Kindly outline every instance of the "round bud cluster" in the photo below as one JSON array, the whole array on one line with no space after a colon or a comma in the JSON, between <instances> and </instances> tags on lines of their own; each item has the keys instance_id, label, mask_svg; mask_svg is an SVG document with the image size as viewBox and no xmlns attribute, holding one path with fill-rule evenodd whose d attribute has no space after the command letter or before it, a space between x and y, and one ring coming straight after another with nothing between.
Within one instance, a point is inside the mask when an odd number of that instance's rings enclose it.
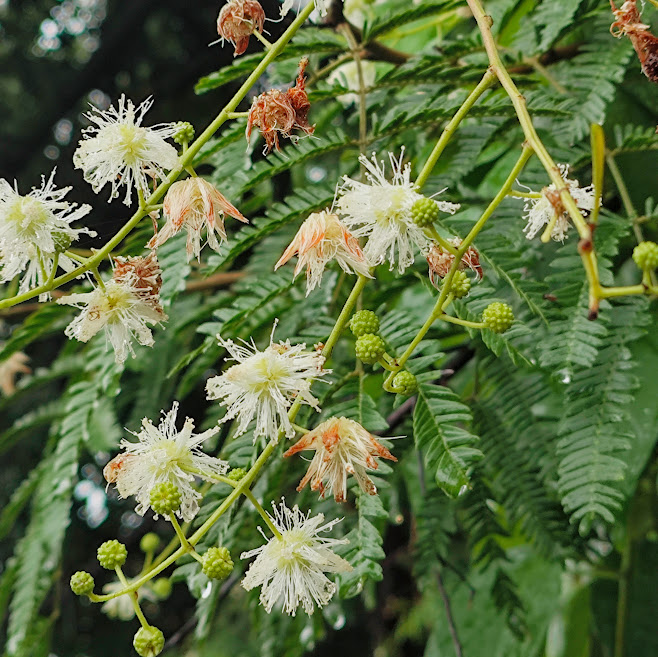
<instances>
[{"instance_id":1,"label":"round bud cluster","mask_svg":"<svg viewBox=\"0 0 658 657\"><path fill-rule=\"evenodd\" d=\"M127 556L127 550L125 545L116 540L111 540L103 543L97 550L97 556L100 566L106 569L112 570L123 565L125 563Z\"/></svg>"},{"instance_id":2,"label":"round bud cluster","mask_svg":"<svg viewBox=\"0 0 658 657\"><path fill-rule=\"evenodd\" d=\"M156 657L163 650L165 642L163 633L157 628L153 626L140 627L134 637L133 643L135 650L140 657Z\"/></svg>"},{"instance_id":3,"label":"round bud cluster","mask_svg":"<svg viewBox=\"0 0 658 657\"><path fill-rule=\"evenodd\" d=\"M410 396L416 393L418 389L418 385L416 377L411 372L405 371L401 371L396 374L392 381L392 386L397 393L406 396Z\"/></svg>"},{"instance_id":4,"label":"round bud cluster","mask_svg":"<svg viewBox=\"0 0 658 657\"><path fill-rule=\"evenodd\" d=\"M378 317L373 311L367 310L360 310L355 313L350 320L350 329L357 338L367 334L377 334L379 330L380 325Z\"/></svg>"},{"instance_id":5,"label":"round bud cluster","mask_svg":"<svg viewBox=\"0 0 658 657\"><path fill-rule=\"evenodd\" d=\"M170 482L163 482L154 486L150 494L150 506L156 514L167 515L178 510L182 500L180 492L176 486Z\"/></svg>"},{"instance_id":6,"label":"round bud cluster","mask_svg":"<svg viewBox=\"0 0 658 657\"><path fill-rule=\"evenodd\" d=\"M486 327L496 333L503 333L510 328L514 320L514 315L511 307L505 303L499 302L495 302L486 307L482 314L482 321Z\"/></svg>"},{"instance_id":7,"label":"round bud cluster","mask_svg":"<svg viewBox=\"0 0 658 657\"><path fill-rule=\"evenodd\" d=\"M383 356L386 350L385 344L382 338L374 334L366 334L358 337L355 347L356 357L364 363L369 364L374 364Z\"/></svg>"},{"instance_id":8,"label":"round bud cluster","mask_svg":"<svg viewBox=\"0 0 658 657\"><path fill-rule=\"evenodd\" d=\"M638 267L644 271L651 271L658 267L658 244L650 241L645 241L637 245L634 249L632 257Z\"/></svg>"},{"instance_id":9,"label":"round bud cluster","mask_svg":"<svg viewBox=\"0 0 658 657\"><path fill-rule=\"evenodd\" d=\"M69 234L62 230L54 230L50 233L54 244L56 253L62 253L68 249L72 243L73 239Z\"/></svg>"},{"instance_id":10,"label":"round bud cluster","mask_svg":"<svg viewBox=\"0 0 658 657\"><path fill-rule=\"evenodd\" d=\"M439 217L439 205L431 198L424 197L415 201L411 209L411 217L414 223L420 227L427 227L433 224Z\"/></svg>"},{"instance_id":11,"label":"round bud cluster","mask_svg":"<svg viewBox=\"0 0 658 657\"><path fill-rule=\"evenodd\" d=\"M94 587L94 578L88 572L82 571L78 571L71 576L70 585L72 592L76 595L86 595L92 592Z\"/></svg>"},{"instance_id":12,"label":"round bud cluster","mask_svg":"<svg viewBox=\"0 0 658 657\"><path fill-rule=\"evenodd\" d=\"M460 299L464 297L469 293L471 286L470 280L464 271L456 271L453 276L450 291L454 296L455 298ZM443 279L443 284L444 284L447 279Z\"/></svg>"},{"instance_id":13,"label":"round bud cluster","mask_svg":"<svg viewBox=\"0 0 658 657\"><path fill-rule=\"evenodd\" d=\"M143 553L153 552L158 549L160 543L160 539L158 535L154 532L150 532L145 534L140 541L140 548Z\"/></svg>"},{"instance_id":14,"label":"round bud cluster","mask_svg":"<svg viewBox=\"0 0 658 657\"><path fill-rule=\"evenodd\" d=\"M191 123L187 122L178 122L176 126L177 132L173 135L173 140L180 145L191 142L194 138L195 130Z\"/></svg>"},{"instance_id":15,"label":"round bud cluster","mask_svg":"<svg viewBox=\"0 0 658 657\"><path fill-rule=\"evenodd\" d=\"M151 584L151 588L157 597L161 600L167 599L170 595L172 590L172 584L170 579L165 577L154 580Z\"/></svg>"},{"instance_id":16,"label":"round bud cluster","mask_svg":"<svg viewBox=\"0 0 658 657\"><path fill-rule=\"evenodd\" d=\"M234 468L228 473L227 477L231 480L237 482L246 476L247 472L244 468Z\"/></svg>"},{"instance_id":17,"label":"round bud cluster","mask_svg":"<svg viewBox=\"0 0 658 657\"><path fill-rule=\"evenodd\" d=\"M210 579L216 579L220 580L228 577L232 571L234 565L231 559L229 550L224 547L214 547L209 549L203 556L202 567L202 572Z\"/></svg>"}]
</instances>

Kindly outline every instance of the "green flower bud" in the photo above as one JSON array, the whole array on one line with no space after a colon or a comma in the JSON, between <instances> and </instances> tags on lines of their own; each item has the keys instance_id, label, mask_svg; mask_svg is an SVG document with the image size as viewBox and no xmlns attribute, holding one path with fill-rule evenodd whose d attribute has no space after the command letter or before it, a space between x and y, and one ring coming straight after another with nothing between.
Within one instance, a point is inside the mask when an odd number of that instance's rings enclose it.
<instances>
[{"instance_id":1,"label":"green flower bud","mask_svg":"<svg viewBox=\"0 0 658 657\"><path fill-rule=\"evenodd\" d=\"M418 385L416 377L411 372L405 371L401 371L396 374L392 381L392 386L399 395L410 396L416 393L418 389Z\"/></svg>"},{"instance_id":2,"label":"green flower bud","mask_svg":"<svg viewBox=\"0 0 658 657\"><path fill-rule=\"evenodd\" d=\"M357 338L367 334L377 334L379 330L380 325L378 317L373 311L367 310L360 310L353 315L350 321L350 328L352 332Z\"/></svg>"},{"instance_id":3,"label":"green flower bud","mask_svg":"<svg viewBox=\"0 0 658 657\"><path fill-rule=\"evenodd\" d=\"M469 293L471 286L470 280L465 272L461 271L457 271L453 276L450 288L450 292L458 299L462 298ZM445 278L441 284L445 284Z\"/></svg>"},{"instance_id":4,"label":"green flower bud","mask_svg":"<svg viewBox=\"0 0 658 657\"><path fill-rule=\"evenodd\" d=\"M150 506L156 514L167 515L178 510L180 507L182 499L180 492L174 483L167 482L163 482L154 486L150 494Z\"/></svg>"},{"instance_id":5,"label":"green flower bud","mask_svg":"<svg viewBox=\"0 0 658 657\"><path fill-rule=\"evenodd\" d=\"M359 337L356 342L355 349L356 355L358 359L367 364L374 364L382 357L386 350L384 340L380 337L373 334L366 334Z\"/></svg>"},{"instance_id":6,"label":"green flower bud","mask_svg":"<svg viewBox=\"0 0 658 657\"><path fill-rule=\"evenodd\" d=\"M247 472L244 468L234 468L228 473L227 477L231 480L237 482L246 476Z\"/></svg>"},{"instance_id":7,"label":"green flower bud","mask_svg":"<svg viewBox=\"0 0 658 657\"><path fill-rule=\"evenodd\" d=\"M224 547L214 547L209 549L203 556L202 571L209 579L224 579L229 576L233 569L234 565L231 559L229 550Z\"/></svg>"},{"instance_id":8,"label":"green flower bud","mask_svg":"<svg viewBox=\"0 0 658 657\"><path fill-rule=\"evenodd\" d=\"M141 627L134 636L133 645L137 653L141 657L156 657L163 650L165 642L163 633L157 628L153 626Z\"/></svg>"},{"instance_id":9,"label":"green flower bud","mask_svg":"<svg viewBox=\"0 0 658 657\"><path fill-rule=\"evenodd\" d=\"M482 314L482 322L491 330L496 333L503 333L510 328L514 320L514 315L511 307L505 303L495 302L486 307Z\"/></svg>"},{"instance_id":10,"label":"green flower bud","mask_svg":"<svg viewBox=\"0 0 658 657\"><path fill-rule=\"evenodd\" d=\"M71 576L70 585L72 592L76 595L86 595L92 592L94 588L94 578L88 572L82 571L78 571Z\"/></svg>"},{"instance_id":11,"label":"green flower bud","mask_svg":"<svg viewBox=\"0 0 658 657\"><path fill-rule=\"evenodd\" d=\"M172 584L169 578L164 577L154 580L151 584L151 589L160 600L164 600L168 598L172 591Z\"/></svg>"},{"instance_id":12,"label":"green flower bud","mask_svg":"<svg viewBox=\"0 0 658 657\"><path fill-rule=\"evenodd\" d=\"M658 267L658 244L650 241L645 241L637 245L634 249L632 257L639 268L644 271L651 271Z\"/></svg>"},{"instance_id":13,"label":"green flower bud","mask_svg":"<svg viewBox=\"0 0 658 657\"><path fill-rule=\"evenodd\" d=\"M73 240L71 236L67 232L63 230L55 230L50 233L55 246L55 252L61 253L67 250L70 246Z\"/></svg>"},{"instance_id":14,"label":"green flower bud","mask_svg":"<svg viewBox=\"0 0 658 657\"><path fill-rule=\"evenodd\" d=\"M177 130L173 137L174 141L180 145L191 142L194 138L195 132L194 128L191 123L187 122L178 122L176 126Z\"/></svg>"},{"instance_id":15,"label":"green flower bud","mask_svg":"<svg viewBox=\"0 0 658 657\"><path fill-rule=\"evenodd\" d=\"M145 534L140 541L140 548L143 553L153 552L158 549L161 541L158 535L154 532L150 532Z\"/></svg>"},{"instance_id":16,"label":"green flower bud","mask_svg":"<svg viewBox=\"0 0 658 657\"><path fill-rule=\"evenodd\" d=\"M97 557L101 567L109 570L113 570L117 567L121 566L125 563L127 556L127 551L125 545L116 540L111 540L103 543L97 550Z\"/></svg>"},{"instance_id":17,"label":"green flower bud","mask_svg":"<svg viewBox=\"0 0 658 657\"><path fill-rule=\"evenodd\" d=\"M439 217L439 205L432 199L424 197L414 202L411 209L411 219L420 227L427 227L433 224Z\"/></svg>"}]
</instances>

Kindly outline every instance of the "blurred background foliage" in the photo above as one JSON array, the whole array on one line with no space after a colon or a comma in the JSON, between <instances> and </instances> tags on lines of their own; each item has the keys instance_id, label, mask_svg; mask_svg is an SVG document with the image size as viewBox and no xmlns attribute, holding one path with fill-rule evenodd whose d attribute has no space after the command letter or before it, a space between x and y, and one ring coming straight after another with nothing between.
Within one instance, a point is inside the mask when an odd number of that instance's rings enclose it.
<instances>
[{"instance_id":1,"label":"blurred background foliage","mask_svg":"<svg viewBox=\"0 0 658 657\"><path fill-rule=\"evenodd\" d=\"M605 304L599 322L587 323L583 279L573 236L564 246L525 241L519 200L504 203L477 241L486 277L456 309L461 317L472 318L492 299L511 302L521 322L503 337L435 326L410 366L426 382L415 405L382 393L380 370L354 375L353 342L347 337L335 352L333 385L319 389L325 416L339 414L360 419L369 430L411 438L393 443L399 463L378 473L379 498L356 498L337 511L333 502L294 492L304 462L274 461L255 489L265 501L284 494L316 512L344 515L355 574L340 581L341 596L314 617L266 615L239 586L240 552L259 543L256 518L247 506L234 510L207 538L229 546L239 567L229 581L211 586L190 562L175 570L172 596L162 601L152 592L143 604L147 616L168 637L167 654L194 657L348 654L454 656L455 631L466 657L616 657L657 655L656 461L657 415L654 388L658 362L654 304L638 298ZM156 335L156 345L119 369L101 337L86 345L67 343L62 332L72 312L57 305L20 306L0 314L1 362L22 349L29 355L31 371L0 399L0 564L0 630L8 657L44 655L106 657L129 653L137 623L114 620L70 593L67 581L74 570L85 569L105 583L94 558L97 544L116 537L128 544L128 574L140 571L139 539L147 531L167 531L104 488L101 470L124 434L177 399L200 426L212 426L221 410L205 401L204 382L222 365L214 334L265 341L275 317L281 319L277 335L313 343L325 339L351 285L337 271L327 274L323 287L304 299L302 281L292 284L290 269L271 273L280 253L307 214L331 202L340 174L357 175L358 110L344 98L348 77L327 78L326 66L347 50L336 5L325 24L304 29L253 92L291 84L300 54L311 55L309 86L317 135L263 159L260 142L247 152L241 122L229 126L202 152L197 165L253 222L232 235L222 254L188 266L179 239L160 249L169 325ZM55 165L58 185L73 185L72 199L95 206L89 223L100 235L84 247L103 244L128 217L123 205L93 195L71 163L89 101L105 108L123 92L136 101L155 96L150 122L188 120L201 130L259 59L257 43L233 66L231 47L212 46L219 3L202 0L0 0L0 176L17 182L24 193ZM527 98L541 136L557 161L570 163L582 186L590 182L589 123L602 122L617 177L606 171L603 218L596 237L606 282L637 282L630 253L641 237L656 240L657 86L644 78L630 44L610 37L611 11L605 0L490 0L485 3L506 63ZM353 2L343 8L377 73L368 93L369 150L406 149L416 174L444 125L486 69L486 56L463 1ZM504 94L493 90L464 123L431 177L427 190L464 207L442 227L463 235L495 193L517 155L523 137ZM364 306L379 311L391 353L403 350L434 303L421 258L402 278L382 270L364 296ZM469 430L484 456L469 468L470 488L453 500L439 489L429 457L444 432ZM250 435L233 439L228 425L212 448L237 467L254 459ZM519 181L539 190L548 180L534 160ZM139 254L151 230L149 223L128 239L121 252ZM199 521L206 517L227 492L217 485L207 496ZM434 434L422 427L421 407L438 420ZM287 27L284 21L268 24L272 41ZM648 5L642 19L658 27L658 13ZM267 16L278 16L277 3L264 3ZM309 412L299 422L313 426L319 419Z\"/></svg>"}]
</instances>

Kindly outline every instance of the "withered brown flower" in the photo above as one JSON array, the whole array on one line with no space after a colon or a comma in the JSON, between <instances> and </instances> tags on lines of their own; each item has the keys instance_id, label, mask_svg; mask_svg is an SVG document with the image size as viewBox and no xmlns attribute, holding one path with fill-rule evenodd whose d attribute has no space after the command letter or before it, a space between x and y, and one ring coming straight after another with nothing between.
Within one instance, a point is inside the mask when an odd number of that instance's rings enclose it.
<instances>
[{"instance_id":1,"label":"withered brown flower","mask_svg":"<svg viewBox=\"0 0 658 657\"><path fill-rule=\"evenodd\" d=\"M309 60L304 57L299 64L300 69L294 86L284 92L274 89L262 94L255 98L250 109L247 123L246 136L249 140L253 126L258 127L266 142L265 153L270 152L274 148L280 151L279 140L279 133L286 137L291 138L293 129L299 129L310 136L314 131L314 126L310 125L307 118L310 107L310 103L305 88L305 78L304 73Z\"/></svg>"},{"instance_id":2,"label":"withered brown flower","mask_svg":"<svg viewBox=\"0 0 658 657\"><path fill-rule=\"evenodd\" d=\"M217 21L217 30L220 37L232 43L235 47L234 56L244 54L248 46L250 36L256 31L263 33L265 18L265 13L258 0L230 0L220 11Z\"/></svg>"},{"instance_id":3,"label":"withered brown flower","mask_svg":"<svg viewBox=\"0 0 658 657\"><path fill-rule=\"evenodd\" d=\"M658 82L658 38L651 33L648 25L642 23L640 14L636 4L636 0L626 0L618 10L613 0L610 0L612 10L616 19L612 24L610 30L614 37L620 38L625 35L629 37L637 54L644 73L651 81Z\"/></svg>"},{"instance_id":4,"label":"withered brown flower","mask_svg":"<svg viewBox=\"0 0 658 657\"><path fill-rule=\"evenodd\" d=\"M451 253L435 243L430 250L427 256L427 260L429 267L429 276L433 285L438 288L442 279L448 274L455 260L455 256ZM477 275L479 279L483 279L483 271L479 259L479 252L471 245L461 258L459 269L462 270L468 267ZM454 238L448 241L458 249L462 242L461 238Z\"/></svg>"}]
</instances>

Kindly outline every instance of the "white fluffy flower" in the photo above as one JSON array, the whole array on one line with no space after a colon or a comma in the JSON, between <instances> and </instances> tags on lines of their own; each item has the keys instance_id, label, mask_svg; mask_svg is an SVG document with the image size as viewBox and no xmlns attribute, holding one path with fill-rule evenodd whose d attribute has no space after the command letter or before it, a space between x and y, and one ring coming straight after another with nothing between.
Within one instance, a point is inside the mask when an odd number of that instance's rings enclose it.
<instances>
[{"instance_id":1,"label":"white fluffy flower","mask_svg":"<svg viewBox=\"0 0 658 657\"><path fill-rule=\"evenodd\" d=\"M148 289L136 287L134 277L129 277L121 281L112 280L106 283L104 288L95 288L92 292L72 294L58 299L56 303L76 306L83 311L65 328L65 334L82 342L87 342L102 329L105 329L106 335L113 347L117 363L124 363L129 352L134 358L135 354L131 341L135 339L142 345L151 346L155 343L149 326L165 321L167 317L160 305L158 297Z\"/></svg>"},{"instance_id":2,"label":"white fluffy flower","mask_svg":"<svg viewBox=\"0 0 658 657\"><path fill-rule=\"evenodd\" d=\"M238 418L236 436L244 433L252 419L256 418L254 441L260 436L265 436L269 439L277 439L280 429L289 437L294 436L295 431L286 413L294 401L298 400L318 410L318 401L311 393L311 382L329 372L321 368L325 360L318 352L308 352L304 343L292 346L289 341L270 344L264 351L260 351L252 344L243 346L217 336L220 345L226 349L237 363L223 373L208 380L206 387L209 399L217 400L228 409L222 421Z\"/></svg>"},{"instance_id":3,"label":"white fluffy flower","mask_svg":"<svg viewBox=\"0 0 658 657\"><path fill-rule=\"evenodd\" d=\"M394 456L357 422L343 417L327 420L305 435L294 445L283 454L285 458L304 450L315 450L315 455L309 464L307 472L296 490L301 491L310 480L312 490L320 490L322 498L327 492L334 495L336 502L345 502L347 493L347 477L352 474L363 492L374 496L378 491L366 471L378 469L377 457L397 461Z\"/></svg>"},{"instance_id":4,"label":"white fluffy flower","mask_svg":"<svg viewBox=\"0 0 658 657\"><path fill-rule=\"evenodd\" d=\"M125 450L105 466L103 473L108 483L115 483L121 497L135 496L138 503L135 511L143 516L150 506L150 493L155 486L162 483L174 483L181 495L181 505L176 515L186 521L190 520L198 513L201 495L194 487L195 475L212 481L214 475L224 474L228 468L228 463L201 452L198 446L219 430L217 426L200 434L193 434L194 424L193 419L187 418L181 430L176 430L176 420L179 404L175 401L171 410L164 415L157 429L149 419L142 419L142 431L133 434L138 438L137 442L122 440L121 447Z\"/></svg>"},{"instance_id":5,"label":"white fluffy flower","mask_svg":"<svg viewBox=\"0 0 658 657\"><path fill-rule=\"evenodd\" d=\"M313 517L300 511L296 504L291 511L283 500L279 506L273 505L274 517L270 517L280 533L280 537L273 537L263 546L241 554L242 560L257 556L241 582L246 591L261 586L260 601L269 614L276 602L281 601L285 612L294 616L300 603L307 614L313 613L315 606L322 607L328 603L336 591L336 585L326 577L325 572L347 572L353 569L347 561L332 552L332 546L349 543L347 540L324 538L319 534L329 531L340 519L333 520L323 525L324 514Z\"/></svg>"},{"instance_id":6,"label":"white fluffy flower","mask_svg":"<svg viewBox=\"0 0 658 657\"><path fill-rule=\"evenodd\" d=\"M571 225L568 214L564 209L559 195L554 184L550 185L542 190L542 194L540 198L526 200L524 207L525 214L523 217L527 222L524 232L529 240L533 238L558 215L551 231L552 240L563 242ZM559 164L560 173L568 187L569 191L584 217L594 208L594 202L593 185L581 188L577 180L568 179L568 165Z\"/></svg>"},{"instance_id":7,"label":"white fluffy flower","mask_svg":"<svg viewBox=\"0 0 658 657\"><path fill-rule=\"evenodd\" d=\"M356 273L370 277L370 265L356 239L339 220L337 216L326 211L310 215L303 223L296 235L275 266L275 271L295 255L299 257L294 273L295 279L303 268L307 267L307 295L320 283L327 263L334 259L347 274Z\"/></svg>"},{"instance_id":8,"label":"white fluffy flower","mask_svg":"<svg viewBox=\"0 0 658 657\"><path fill-rule=\"evenodd\" d=\"M329 8L330 0L315 0L315 9L322 17L326 16ZM284 0L281 6L280 11L280 16L282 17L286 16L296 3L296 0ZM307 2L313 0L300 0L300 5L304 5Z\"/></svg>"},{"instance_id":9,"label":"white fluffy flower","mask_svg":"<svg viewBox=\"0 0 658 657\"><path fill-rule=\"evenodd\" d=\"M86 228L72 228L70 224L88 214L92 208L87 205L80 206L63 200L72 187L57 189L54 183L54 169L47 180L43 175L40 188L33 188L28 195L19 195L16 183L13 188L5 179L0 179L0 278L3 283L10 280L28 268L18 291L23 292L45 283L54 263L55 253L63 251L83 233L95 236L94 232ZM60 255L59 264L66 272L74 269L76 265L68 257Z\"/></svg>"},{"instance_id":10,"label":"white fluffy flower","mask_svg":"<svg viewBox=\"0 0 658 657\"><path fill-rule=\"evenodd\" d=\"M422 198L411 179L410 164L403 165L404 149L397 160L391 152L389 158L393 176L392 183L387 180L384 161L377 161L375 153L370 160L363 155L358 159L366 169L367 184L357 181L345 176L343 184L339 187L335 207L343 216L343 220L352 230L355 237L369 237L364 249L365 256L374 264L380 264L388 260L391 271L396 265L400 274L414 262L414 243L424 255L428 250L430 243L422 228L413 222L411 212L414 202ZM437 202L439 209L452 214L458 209L459 205L446 202Z\"/></svg>"},{"instance_id":11,"label":"white fluffy flower","mask_svg":"<svg viewBox=\"0 0 658 657\"><path fill-rule=\"evenodd\" d=\"M116 110L112 105L106 112L96 108L84 116L96 125L84 130L84 136L73 156L75 167L83 170L85 180L92 185L97 194L107 183L111 184L111 200L119 195L119 187L123 185L126 189L124 204L130 205L133 190L140 190L147 196L149 189L149 180L164 177L167 170L174 169L178 163L177 149L163 140L174 135L177 130L175 124L170 123L147 127L141 125L145 114L153 104L151 97L136 108L131 100L122 95Z\"/></svg>"}]
</instances>

